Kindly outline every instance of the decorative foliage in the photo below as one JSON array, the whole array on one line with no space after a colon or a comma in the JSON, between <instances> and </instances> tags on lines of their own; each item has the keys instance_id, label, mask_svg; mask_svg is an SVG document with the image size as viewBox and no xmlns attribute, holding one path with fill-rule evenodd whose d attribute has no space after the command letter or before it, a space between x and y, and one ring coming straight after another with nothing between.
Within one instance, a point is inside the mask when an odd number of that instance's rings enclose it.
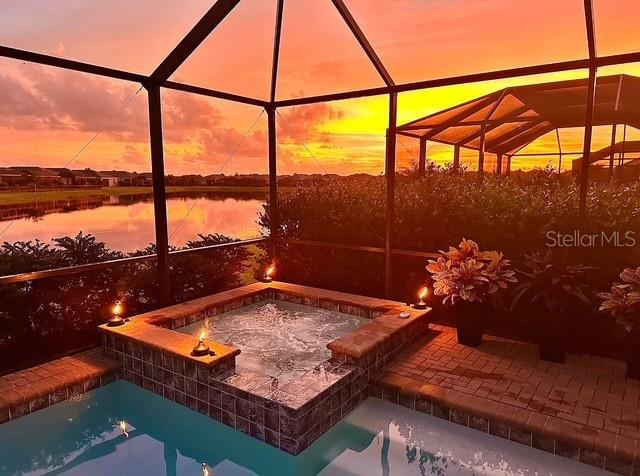
<instances>
[{"instance_id":1,"label":"decorative foliage","mask_svg":"<svg viewBox=\"0 0 640 476\"><path fill-rule=\"evenodd\" d=\"M525 279L515 290L512 302L512 310L522 304L531 309L546 309L548 316L558 316L565 315L568 310L575 306L582 304L590 306L593 293L592 289L587 280L587 276L591 268L587 266L566 264L563 260L555 257L550 250L548 253L528 255L525 262L528 271L518 270Z\"/></svg>"},{"instance_id":2,"label":"decorative foliage","mask_svg":"<svg viewBox=\"0 0 640 476\"><path fill-rule=\"evenodd\" d=\"M444 297L442 302L454 304L460 300L472 302L483 302L490 295L507 288L508 284L517 282L514 271L511 267L510 262L504 258L503 254L497 251L481 252L475 241L463 239L458 248L452 247L446 252L440 252L444 255L436 260L430 260L427 269L432 275L434 283L434 294Z\"/></svg>"},{"instance_id":3,"label":"decorative foliage","mask_svg":"<svg viewBox=\"0 0 640 476\"><path fill-rule=\"evenodd\" d=\"M599 309L610 314L629 331L634 327L640 326L640 267L636 268L625 268L620 274L621 283L617 282L613 283L611 288L611 292L603 292L597 294L603 300Z\"/></svg>"}]
</instances>

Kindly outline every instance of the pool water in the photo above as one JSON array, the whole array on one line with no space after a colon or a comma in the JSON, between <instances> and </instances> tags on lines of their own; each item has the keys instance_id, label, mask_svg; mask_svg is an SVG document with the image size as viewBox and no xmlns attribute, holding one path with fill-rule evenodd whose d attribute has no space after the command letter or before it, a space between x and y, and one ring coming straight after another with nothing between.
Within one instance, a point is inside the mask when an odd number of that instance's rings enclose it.
<instances>
[{"instance_id":1,"label":"pool water","mask_svg":"<svg viewBox=\"0 0 640 476\"><path fill-rule=\"evenodd\" d=\"M204 329L207 339L235 346L242 351L236 358L236 365L241 369L246 369L285 381L292 377L311 370L329 358L331 354L325 346L330 342L354 330L367 322L368 318L282 301L269 300L253 304L177 329L181 332L196 336Z\"/></svg>"},{"instance_id":2,"label":"pool water","mask_svg":"<svg viewBox=\"0 0 640 476\"><path fill-rule=\"evenodd\" d=\"M205 463L209 475L224 476L257 475L275 476L338 475L480 475L598 475L604 472L568 459L555 456L376 399L371 397L296 458L184 407L124 381L117 381L73 400L61 403L0 426L0 475L7 475L143 475L200 476Z\"/></svg>"}]
</instances>

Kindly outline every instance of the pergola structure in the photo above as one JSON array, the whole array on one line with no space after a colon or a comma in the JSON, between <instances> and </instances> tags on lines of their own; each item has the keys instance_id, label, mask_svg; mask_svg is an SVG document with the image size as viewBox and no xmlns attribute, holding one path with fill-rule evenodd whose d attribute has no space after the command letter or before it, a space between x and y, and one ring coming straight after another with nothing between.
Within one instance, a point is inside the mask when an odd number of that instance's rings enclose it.
<instances>
[{"instance_id":1,"label":"pergola structure","mask_svg":"<svg viewBox=\"0 0 640 476\"><path fill-rule=\"evenodd\" d=\"M284 0L278 0L274 35L270 94L269 100L263 100L173 81L169 79L180 66L234 9L243 0L217 0L205 14L149 76L0 45L0 56L142 84L148 93L151 161L152 165L155 220L156 254L66 268L0 277L0 284L8 284L69 275L113 267L125 263L156 260L160 284L160 297L166 304L170 294L170 273L163 144L161 97L161 88L176 90L258 106L265 109L268 119L269 187L270 223L270 237L192 250L182 250L171 253L188 253L227 246L239 246L265 241L271 242L274 259L277 259L278 243L300 243L278 237L276 112L278 108L291 106L382 95L388 95L389 111L385 158L386 202L386 227L384 248L312 241L301 243L306 245L347 249L385 254L385 292L388 297L392 289L392 256L403 255L423 257L432 253L393 248L394 197L396 154L396 125L398 93L429 88L571 70L588 69L590 75L584 82L583 108L575 116L581 115L584 128L584 156L589 155L596 108L596 80L598 67L636 62L640 61L640 52L601 56L597 55L594 26L593 0L584 0L585 26L588 57L573 60L398 84L394 80L343 0L330 0L385 84L380 87L307 97L277 100L275 93L277 84ZM580 209L584 214L587 187L588 161L583 164L580 200ZM536 131L543 130L551 125L537 125ZM505 147L500 149L510 153L517 148Z\"/></svg>"},{"instance_id":2,"label":"pergola structure","mask_svg":"<svg viewBox=\"0 0 640 476\"><path fill-rule=\"evenodd\" d=\"M638 164L640 161L640 141L625 141L623 140L612 145L593 152L589 156L589 165L600 164L608 166L610 175L612 175L615 167L617 167L620 174L622 173L622 169L625 164ZM581 171L583 158L581 157L572 161L572 171L577 175Z\"/></svg>"},{"instance_id":3,"label":"pergola structure","mask_svg":"<svg viewBox=\"0 0 640 476\"><path fill-rule=\"evenodd\" d=\"M485 153L495 154L497 158L496 174L502 174L503 162L506 158L506 174L510 172L511 158L528 145L549 132L560 129L585 127L589 79L579 79L509 87L450 108L415 120L396 127L397 134L420 140L419 157L419 172L425 171L427 140L454 146L453 165L459 166L460 148L478 150L478 171L483 174ZM595 90L592 126L612 125L612 145L608 153L611 157L611 171L613 167L614 144L618 125L640 128L640 78L627 75L599 76ZM561 162L563 154L558 135L558 153Z\"/></svg>"}]
</instances>

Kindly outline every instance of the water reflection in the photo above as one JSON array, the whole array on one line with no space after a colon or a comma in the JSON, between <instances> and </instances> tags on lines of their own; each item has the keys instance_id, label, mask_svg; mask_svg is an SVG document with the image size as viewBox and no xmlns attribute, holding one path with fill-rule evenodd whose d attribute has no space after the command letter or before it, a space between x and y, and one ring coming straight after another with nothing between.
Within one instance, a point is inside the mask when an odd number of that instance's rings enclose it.
<instances>
[{"instance_id":1,"label":"water reflection","mask_svg":"<svg viewBox=\"0 0 640 476\"><path fill-rule=\"evenodd\" d=\"M395 405L375 399L367 400L299 456L294 457L188 409L127 383L120 381L97 390L75 401L62 403L0 426L0 475L68 474L77 475L97 474L140 475L144 474L185 476L202 474L203 463L211 474L222 475L366 475L439 475L452 474L475 475L571 475L592 476L603 474L601 470L466 428ZM120 424L124 417L127 423L128 439L123 435Z\"/></svg>"},{"instance_id":2,"label":"water reflection","mask_svg":"<svg viewBox=\"0 0 640 476\"><path fill-rule=\"evenodd\" d=\"M109 249L129 252L144 248L155 241L153 201L150 196L113 196L87 200L50 202L16 206L5 206L0 208L0 229L9 221L16 219L15 223L3 234L1 240L10 242L39 239L48 243L52 238L76 235L79 231L95 235L98 241L104 241ZM216 194L172 196L167 200L170 240L170 245L183 246L187 241L197 238L198 233L218 233L241 239L259 236L259 228L256 221L265 199L263 194Z\"/></svg>"}]
</instances>

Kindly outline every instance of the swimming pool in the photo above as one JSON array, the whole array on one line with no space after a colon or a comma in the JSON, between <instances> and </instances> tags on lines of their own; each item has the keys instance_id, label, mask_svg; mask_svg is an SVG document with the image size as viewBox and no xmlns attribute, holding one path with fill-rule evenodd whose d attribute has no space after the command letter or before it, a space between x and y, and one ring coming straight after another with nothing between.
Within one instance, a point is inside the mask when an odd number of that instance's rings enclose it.
<instances>
[{"instance_id":1,"label":"swimming pool","mask_svg":"<svg viewBox=\"0 0 640 476\"><path fill-rule=\"evenodd\" d=\"M479 432L373 398L367 400L298 456L292 456L186 408L124 381L118 381L69 401L58 404L0 426L0 475L64 474L69 475L203 475L203 463L210 475L355 475L488 474L495 475L598 475L607 473L588 466Z\"/></svg>"},{"instance_id":2,"label":"swimming pool","mask_svg":"<svg viewBox=\"0 0 640 476\"><path fill-rule=\"evenodd\" d=\"M313 369L331 357L326 345L330 342L354 330L370 320L364 317L284 301L268 300L220 314L178 329L182 333L198 336L203 330L205 338L239 348L241 352L236 358L236 367L251 370L285 382Z\"/></svg>"}]
</instances>

